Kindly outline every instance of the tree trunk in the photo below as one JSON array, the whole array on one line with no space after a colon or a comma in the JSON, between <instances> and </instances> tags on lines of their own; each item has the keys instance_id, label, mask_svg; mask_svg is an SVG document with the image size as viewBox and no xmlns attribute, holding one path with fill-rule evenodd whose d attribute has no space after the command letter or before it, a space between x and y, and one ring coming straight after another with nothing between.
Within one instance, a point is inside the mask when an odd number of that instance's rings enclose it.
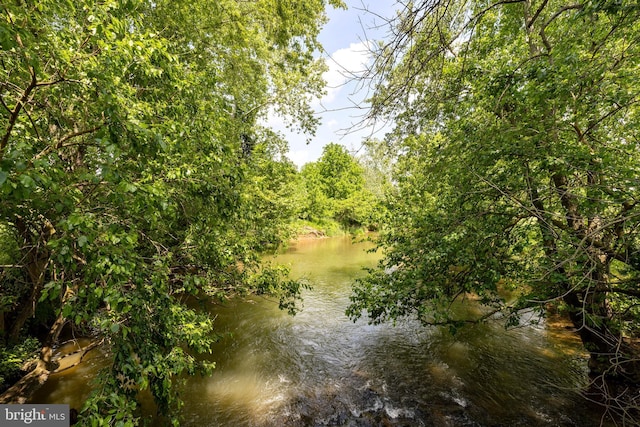
<instances>
[{"instance_id":1,"label":"tree trunk","mask_svg":"<svg viewBox=\"0 0 640 427\"><path fill-rule=\"evenodd\" d=\"M614 325L607 295L609 284L608 272L610 259L603 251L585 241L582 236L590 235L593 240L604 241L598 226L599 222L597 218L592 218L589 222L593 229L588 229L579 209L577 198L569 190L568 178L559 171L555 171L552 181L565 211L566 226L563 231L572 235L575 239L588 245L583 249L588 260L584 268L584 276L578 279L584 283L577 289L563 265L564 259L558 253L557 240L560 232L553 230L553 221L549 216L535 185L529 178L527 184L533 209L537 217L546 255L552 262L553 268L564 280L559 285L564 292L563 300L569 307L570 318L580 337L585 348L590 354L589 367L593 376L604 376L609 378L624 379L628 382L637 380L640 372L632 347L625 343L619 330Z\"/></svg>"},{"instance_id":2,"label":"tree trunk","mask_svg":"<svg viewBox=\"0 0 640 427\"><path fill-rule=\"evenodd\" d=\"M22 301L17 311L17 316L10 327L8 338L9 343L14 343L18 341L22 329L27 320L35 314L36 306L41 295L44 285L46 269L49 262L49 255L46 245L46 240L50 235L50 229L45 225L43 233L35 236L31 232L26 224L22 219L18 218L15 222L16 227L24 240L24 245L23 249L26 269L31 283L31 291L28 297Z\"/></svg>"}]
</instances>

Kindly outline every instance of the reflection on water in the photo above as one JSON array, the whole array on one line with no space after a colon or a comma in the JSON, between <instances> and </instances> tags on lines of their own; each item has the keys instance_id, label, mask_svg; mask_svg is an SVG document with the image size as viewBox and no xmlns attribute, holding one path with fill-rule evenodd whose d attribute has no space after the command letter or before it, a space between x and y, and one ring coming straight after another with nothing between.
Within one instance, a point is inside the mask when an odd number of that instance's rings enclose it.
<instances>
[{"instance_id":1,"label":"reflection on water","mask_svg":"<svg viewBox=\"0 0 640 427\"><path fill-rule=\"evenodd\" d=\"M304 308L295 318L279 311L275 302L260 298L234 302L215 309L217 330L224 335L211 358L218 364L212 377L189 379L184 394L184 425L195 426L462 426L526 426L539 425L584 426L599 425L598 413L587 409L575 391L586 382L585 355L574 335L561 328L554 328L552 335L545 326L525 327L507 331L500 325L477 325L463 329L453 337L444 329L422 327L409 319L394 325L368 325L365 321L351 322L344 314L349 298L351 283L364 266L373 266L380 255L364 252L370 243L353 244L346 238L298 241L289 251L277 257L277 261L291 266L293 276L307 280L314 288L304 294ZM68 403L77 407L88 392L87 380L101 363L100 352L89 362L62 374L54 375L33 402Z\"/></svg>"}]
</instances>

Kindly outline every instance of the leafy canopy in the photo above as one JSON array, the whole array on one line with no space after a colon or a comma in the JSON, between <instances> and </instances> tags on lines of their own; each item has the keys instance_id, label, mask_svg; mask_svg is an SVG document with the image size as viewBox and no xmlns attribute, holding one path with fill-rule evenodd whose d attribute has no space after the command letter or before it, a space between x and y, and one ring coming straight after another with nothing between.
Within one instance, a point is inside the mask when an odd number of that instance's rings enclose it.
<instances>
[{"instance_id":1,"label":"leafy canopy","mask_svg":"<svg viewBox=\"0 0 640 427\"><path fill-rule=\"evenodd\" d=\"M341 1L307 0L294 2L277 0L161 1L134 0L78 1L45 0L36 2L11 1L0 6L0 225L3 237L14 250L0 293L3 333L10 342L29 332L29 317L42 313L50 330L43 341L42 366L49 373L51 351L63 325L104 336L110 344L114 363L100 378L94 394L85 409L85 421L94 425L139 423L138 391L150 390L161 413L176 421L180 402L175 398L174 379L184 373L206 372L212 367L198 361L197 354L209 352L215 339L211 317L187 303L195 298L225 298L250 291L276 296L283 307L294 311L300 285L283 279L279 269L261 268L258 255L263 248L275 245L285 237L278 229L288 216L276 199L286 190L276 185L293 173L291 164L281 159L281 138L261 126L269 108L288 116L294 126L311 133L316 123L309 106L309 98L323 93L322 66L312 55L319 46L316 38L328 4L340 7ZM15 299L6 290L16 289Z\"/></svg>"},{"instance_id":2,"label":"leafy canopy","mask_svg":"<svg viewBox=\"0 0 640 427\"><path fill-rule=\"evenodd\" d=\"M634 2L564 2L559 0L492 2L460 2L453 0L411 2L391 23L393 35L380 49L373 72L379 78L371 115L395 120L395 128L386 141L396 151L395 194L389 201L392 220L382 242L387 254L380 267L356 285L348 313L355 318L366 312L374 323L411 315L428 324L448 324L456 327L507 312L516 323L521 309L563 303L592 357L590 366L594 372L637 381L636 352L628 338L635 336L639 319L637 310L639 262L638 214L640 163L638 151L640 86L636 75L640 61L640 9ZM457 316L451 304L470 295L487 307L479 317ZM506 298L505 288L515 288L518 299Z\"/></svg>"}]
</instances>

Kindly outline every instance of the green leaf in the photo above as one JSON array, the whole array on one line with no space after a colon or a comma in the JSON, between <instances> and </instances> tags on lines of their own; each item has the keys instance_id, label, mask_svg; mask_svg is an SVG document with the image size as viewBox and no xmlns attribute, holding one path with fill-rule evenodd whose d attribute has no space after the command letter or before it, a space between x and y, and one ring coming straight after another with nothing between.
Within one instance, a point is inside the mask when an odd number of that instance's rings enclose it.
<instances>
[{"instance_id":1,"label":"green leaf","mask_svg":"<svg viewBox=\"0 0 640 427\"><path fill-rule=\"evenodd\" d=\"M70 316L73 311L73 306L72 308L71 304L67 304L63 306L62 312L62 316L65 317L65 318Z\"/></svg>"},{"instance_id":2,"label":"green leaf","mask_svg":"<svg viewBox=\"0 0 640 427\"><path fill-rule=\"evenodd\" d=\"M31 177L31 176L24 174L22 174L19 179L20 182L24 187L29 188L34 186L35 182Z\"/></svg>"}]
</instances>

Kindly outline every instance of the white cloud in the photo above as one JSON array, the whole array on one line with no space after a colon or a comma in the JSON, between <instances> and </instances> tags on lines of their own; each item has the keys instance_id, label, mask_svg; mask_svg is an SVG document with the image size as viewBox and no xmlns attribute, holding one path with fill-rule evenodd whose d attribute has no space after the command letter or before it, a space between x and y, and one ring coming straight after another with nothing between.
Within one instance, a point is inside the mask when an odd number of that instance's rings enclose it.
<instances>
[{"instance_id":1,"label":"white cloud","mask_svg":"<svg viewBox=\"0 0 640 427\"><path fill-rule=\"evenodd\" d=\"M327 94L322 98L322 102L326 104L335 100L343 86L349 79L359 76L365 71L371 59L371 54L368 42L361 42L357 43L351 43L348 48L340 49L336 51L326 60L329 68L323 75L323 77L327 83Z\"/></svg>"},{"instance_id":2,"label":"white cloud","mask_svg":"<svg viewBox=\"0 0 640 427\"><path fill-rule=\"evenodd\" d=\"M348 138L343 139L341 134L347 129L352 127L354 121L360 121L359 117L354 118L352 109L355 104L361 101L362 96L354 93L357 85L349 80L361 75L371 63L372 56L367 41L357 43L350 43L348 47L339 49L332 53L330 57L326 58L328 70L322 75L327 84L327 94L320 100L314 100L311 104L321 120L315 136L312 137L312 143L308 144L307 137L293 132L286 127L286 119L277 114L272 107L262 119L262 124L277 132L281 132L289 143L290 149L286 156L299 167L309 162L316 161L321 155L323 146L330 142L337 142L345 145L349 142L354 146L359 146L358 142L361 138L360 133L350 134ZM355 113L362 114L356 108Z\"/></svg>"}]
</instances>

